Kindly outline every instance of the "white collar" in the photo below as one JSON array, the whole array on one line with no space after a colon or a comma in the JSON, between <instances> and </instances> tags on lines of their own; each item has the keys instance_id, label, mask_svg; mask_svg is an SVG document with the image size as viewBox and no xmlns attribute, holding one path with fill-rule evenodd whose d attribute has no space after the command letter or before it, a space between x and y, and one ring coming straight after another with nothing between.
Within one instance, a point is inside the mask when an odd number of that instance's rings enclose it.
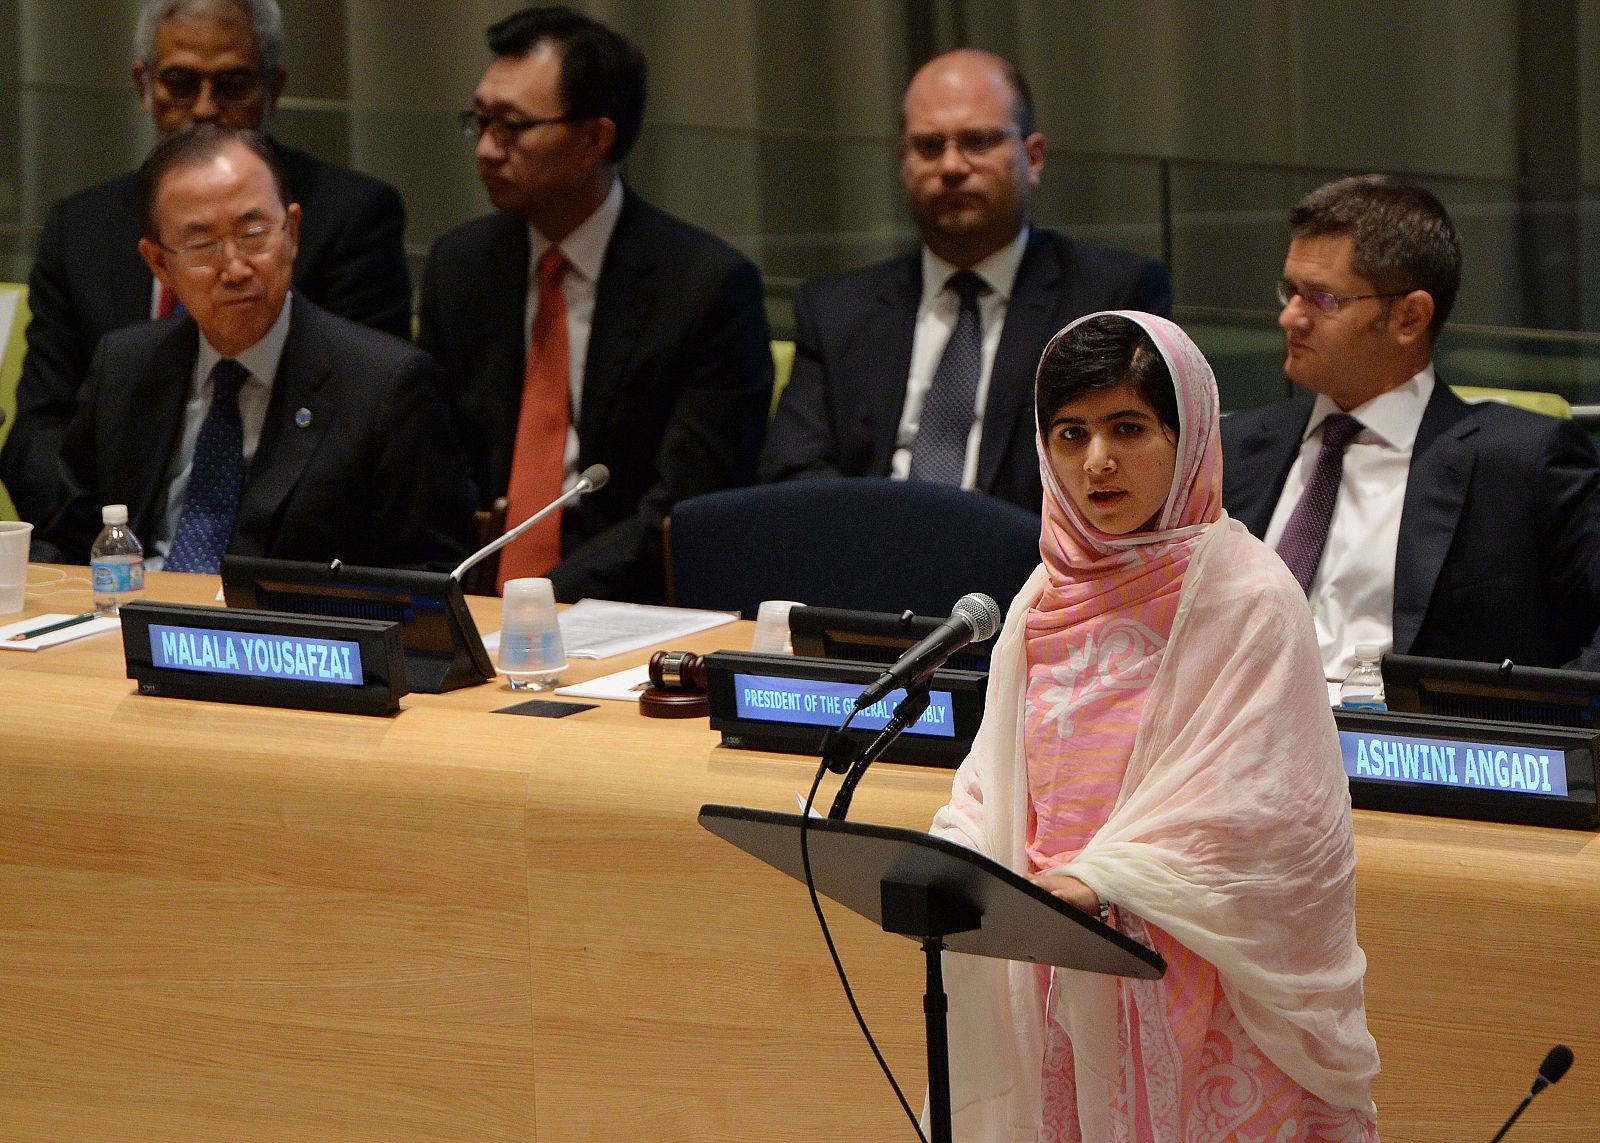
<instances>
[{"instance_id":1,"label":"white collar","mask_svg":"<svg viewBox=\"0 0 1600 1143\"><path fill-rule=\"evenodd\" d=\"M978 275L995 295L1004 300L1009 301L1030 234L1030 228L1025 224L1011 242L971 267L972 272ZM950 277L958 271L957 267L936 255L924 245L922 249L922 305L926 306L944 289Z\"/></svg>"},{"instance_id":2,"label":"white collar","mask_svg":"<svg viewBox=\"0 0 1600 1143\"><path fill-rule=\"evenodd\" d=\"M270 390L274 382L288 336L293 295L291 291L286 297L278 318L258 342L233 356L256 381ZM212 369L223 356L209 342L201 330L193 389L193 394L199 394Z\"/></svg>"},{"instance_id":3,"label":"white collar","mask_svg":"<svg viewBox=\"0 0 1600 1143\"><path fill-rule=\"evenodd\" d=\"M591 283L598 282L606 250L620 216L624 195L621 178L614 178L611 189L598 208L558 244L571 269ZM536 280L539 260L552 243L530 224L528 228L530 244L529 276L530 284Z\"/></svg>"}]
</instances>

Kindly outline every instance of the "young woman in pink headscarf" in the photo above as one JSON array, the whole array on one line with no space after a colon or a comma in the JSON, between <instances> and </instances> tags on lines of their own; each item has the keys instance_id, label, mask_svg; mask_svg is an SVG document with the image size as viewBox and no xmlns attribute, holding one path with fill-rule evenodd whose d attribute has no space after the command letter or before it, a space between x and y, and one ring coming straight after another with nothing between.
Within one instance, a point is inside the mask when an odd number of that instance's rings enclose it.
<instances>
[{"instance_id":1,"label":"young woman in pink headscarf","mask_svg":"<svg viewBox=\"0 0 1600 1143\"><path fill-rule=\"evenodd\" d=\"M1092 314L1058 333L1041 359L1036 395L1044 502L1040 566L1011 607L990 674L985 721L933 831L981 851L1163 954L1169 969L1160 981L1140 981L948 954L955 1137L961 1143L1203 1143L1377 1140L1370 1083L1379 1066L1361 999L1365 960L1355 940L1353 840L1349 796L1305 595L1276 555L1224 515L1216 388L1207 362L1176 324L1144 313Z\"/></svg>"}]
</instances>

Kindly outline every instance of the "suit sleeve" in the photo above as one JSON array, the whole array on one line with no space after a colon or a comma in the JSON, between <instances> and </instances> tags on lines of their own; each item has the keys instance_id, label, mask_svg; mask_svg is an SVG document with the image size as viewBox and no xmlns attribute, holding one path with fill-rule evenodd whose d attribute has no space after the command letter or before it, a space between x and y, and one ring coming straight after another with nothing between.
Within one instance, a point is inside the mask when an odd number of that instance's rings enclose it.
<instances>
[{"instance_id":1,"label":"suit sleeve","mask_svg":"<svg viewBox=\"0 0 1600 1143\"><path fill-rule=\"evenodd\" d=\"M803 286L795 296L796 351L790 377L784 390L759 461L759 480L769 482L798 478L837 476L841 474L833 425L828 367L815 319L811 292Z\"/></svg>"},{"instance_id":2,"label":"suit sleeve","mask_svg":"<svg viewBox=\"0 0 1600 1143\"><path fill-rule=\"evenodd\" d=\"M41 525L47 522L63 498L56 467L64 436L95 346L76 326L63 247L64 240L60 204L55 205L47 218L29 281L28 303L32 315L26 331L27 349L17 392L17 417L0 458L0 473L22 519Z\"/></svg>"},{"instance_id":3,"label":"suit sleeve","mask_svg":"<svg viewBox=\"0 0 1600 1143\"><path fill-rule=\"evenodd\" d=\"M631 512L569 551L550 575L558 600L571 601L588 597L650 600L665 598L661 524L674 503L692 497L753 482L771 395L773 366L760 277L754 265L740 258L711 283L691 325L680 332L677 392L655 460L654 481Z\"/></svg>"},{"instance_id":4,"label":"suit sleeve","mask_svg":"<svg viewBox=\"0 0 1600 1143\"><path fill-rule=\"evenodd\" d=\"M452 435L439 429L446 422L437 365L426 355L412 351L402 361L384 399L384 411L374 438L378 446L372 457L370 512L364 518L377 566L404 567L434 566L449 569L466 556L472 543L472 515L464 469Z\"/></svg>"},{"instance_id":5,"label":"suit sleeve","mask_svg":"<svg viewBox=\"0 0 1600 1143\"><path fill-rule=\"evenodd\" d=\"M1573 624L1581 633L1579 654L1564 666L1590 672L1600 671L1600 462L1587 435L1571 421L1554 421L1537 478L1542 536L1539 543L1549 572L1553 600L1560 622Z\"/></svg>"},{"instance_id":6,"label":"suit sleeve","mask_svg":"<svg viewBox=\"0 0 1600 1143\"><path fill-rule=\"evenodd\" d=\"M103 343L95 350L85 381L70 404L74 411L60 432L57 457L51 467L60 496L59 505L47 520L38 523L30 558L37 562L88 564L90 548L101 526L96 430L97 398L106 370L106 350Z\"/></svg>"},{"instance_id":7,"label":"suit sleeve","mask_svg":"<svg viewBox=\"0 0 1600 1143\"><path fill-rule=\"evenodd\" d=\"M1139 265L1139 271L1130 288L1126 308L1155 314L1164 317L1170 317L1173 295L1171 280L1167 267L1161 262L1142 258Z\"/></svg>"},{"instance_id":8,"label":"suit sleeve","mask_svg":"<svg viewBox=\"0 0 1600 1143\"><path fill-rule=\"evenodd\" d=\"M411 318L411 283L404 249L405 207L396 189L380 183L375 191L365 194L321 258L321 268L314 281L305 284L306 295L326 310L409 341L412 337Z\"/></svg>"}]
</instances>

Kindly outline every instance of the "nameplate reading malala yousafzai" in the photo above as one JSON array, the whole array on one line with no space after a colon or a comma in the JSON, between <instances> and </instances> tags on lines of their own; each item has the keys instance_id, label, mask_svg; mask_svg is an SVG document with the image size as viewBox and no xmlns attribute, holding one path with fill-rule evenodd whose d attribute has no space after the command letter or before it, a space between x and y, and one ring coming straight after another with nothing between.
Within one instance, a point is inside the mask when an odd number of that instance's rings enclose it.
<instances>
[{"instance_id":1,"label":"nameplate reading malala yousafzai","mask_svg":"<svg viewBox=\"0 0 1600 1143\"><path fill-rule=\"evenodd\" d=\"M1335 712L1345 770L1350 781L1352 801L1357 807L1585 828L1596 823L1596 736L1594 731L1415 714L1344 711Z\"/></svg>"},{"instance_id":2,"label":"nameplate reading malala yousafzai","mask_svg":"<svg viewBox=\"0 0 1600 1143\"><path fill-rule=\"evenodd\" d=\"M140 602L122 608L122 627L129 677L138 681L140 694L363 714L391 714L399 709L398 698L407 692L399 625L388 621L336 619L246 609Z\"/></svg>"}]
</instances>

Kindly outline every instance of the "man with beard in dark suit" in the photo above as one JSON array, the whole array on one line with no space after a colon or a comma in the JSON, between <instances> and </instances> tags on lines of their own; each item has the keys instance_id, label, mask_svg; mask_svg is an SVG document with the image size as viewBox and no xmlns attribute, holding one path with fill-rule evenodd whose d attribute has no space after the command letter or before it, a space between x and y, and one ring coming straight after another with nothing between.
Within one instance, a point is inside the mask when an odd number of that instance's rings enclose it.
<instances>
[{"instance_id":1,"label":"man with beard in dark suit","mask_svg":"<svg viewBox=\"0 0 1600 1143\"><path fill-rule=\"evenodd\" d=\"M1600 464L1586 435L1573 422L1490 402L1470 406L1452 393L1433 365L1433 347L1457 296L1462 260L1460 239L1442 204L1424 189L1384 175L1340 179L1311 192L1291 211L1290 240L1279 286L1286 375L1304 391L1289 400L1222 419L1226 510L1279 552L1308 593L1328 681L1345 677L1361 644L1412 655L1600 671Z\"/></svg>"},{"instance_id":2,"label":"man with beard in dark suit","mask_svg":"<svg viewBox=\"0 0 1600 1143\"><path fill-rule=\"evenodd\" d=\"M1042 495L1034 437L1033 384L1037 363L1050 337L1076 318L1101 309L1134 309L1166 315L1172 302L1169 278L1162 264L1127 253L1090 247L1056 232L1030 225L1030 202L1043 170L1046 139L1036 128L1031 96L1023 76L1005 60L986 52L963 49L934 58L915 74L904 96L901 176L923 250L849 273L806 283L795 296L796 359L761 459L761 478L768 481L821 476L881 476L938 481L988 493L1037 511Z\"/></svg>"},{"instance_id":3,"label":"man with beard in dark suit","mask_svg":"<svg viewBox=\"0 0 1600 1143\"><path fill-rule=\"evenodd\" d=\"M612 30L564 7L521 10L488 29L492 60L462 125L475 144L479 173L498 213L464 224L435 243L424 274L420 341L443 366L453 418L482 508L505 495L508 527L514 527L576 483L579 471L599 461L610 469L609 484L542 521L500 552L500 579L548 575L561 601L592 597L648 602L664 599L660 522L677 500L750 482L772 392L772 361L759 277L754 266L720 240L652 207L624 185L616 171L640 131L645 95L645 62L634 46Z\"/></svg>"},{"instance_id":4,"label":"man with beard in dark suit","mask_svg":"<svg viewBox=\"0 0 1600 1143\"><path fill-rule=\"evenodd\" d=\"M169 314L177 302L170 292L163 293L137 251L140 234L134 203L134 173L62 199L48 216L29 283L28 347L18 391L18 418L0 456L0 473L22 517L42 524L60 502L56 463L64 431L99 338L112 330ZM162 137L195 123L218 122L237 129L257 129L270 116L284 87L282 20L275 0L146 0L139 19L132 76L144 109ZM277 157L292 199L305 211L293 281L298 293L335 313L402 337L410 335L410 283L403 252L404 208L398 194L386 183L322 162L303 152L277 144Z\"/></svg>"}]
</instances>

